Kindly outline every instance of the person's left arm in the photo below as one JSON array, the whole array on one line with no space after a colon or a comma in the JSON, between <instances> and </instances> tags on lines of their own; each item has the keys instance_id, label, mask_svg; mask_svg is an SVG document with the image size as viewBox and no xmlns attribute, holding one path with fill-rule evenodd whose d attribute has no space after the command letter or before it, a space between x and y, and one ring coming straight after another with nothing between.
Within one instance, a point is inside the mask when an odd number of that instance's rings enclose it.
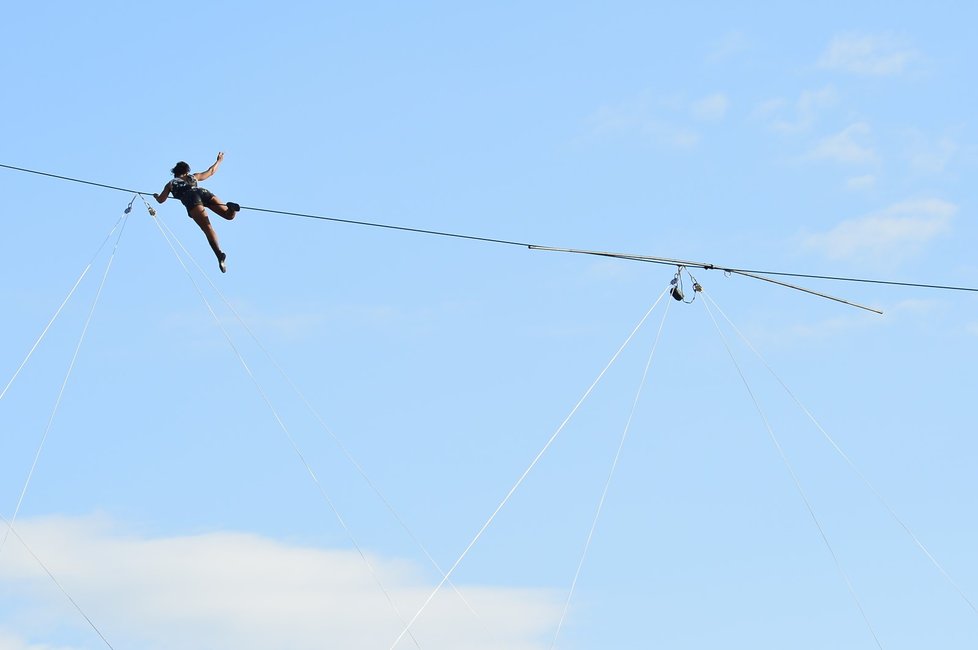
<instances>
[{"instance_id":1,"label":"person's left arm","mask_svg":"<svg viewBox=\"0 0 978 650\"><path fill-rule=\"evenodd\" d=\"M194 174L198 181L202 181L210 177L216 172L222 161L224 156L223 152L218 152L216 160L208 169L202 172Z\"/></svg>"}]
</instances>

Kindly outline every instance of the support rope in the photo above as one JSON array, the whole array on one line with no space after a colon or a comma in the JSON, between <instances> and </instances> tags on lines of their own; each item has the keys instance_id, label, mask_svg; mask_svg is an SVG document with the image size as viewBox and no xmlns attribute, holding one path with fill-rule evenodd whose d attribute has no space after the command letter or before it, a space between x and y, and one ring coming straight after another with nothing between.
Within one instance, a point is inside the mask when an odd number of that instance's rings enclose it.
<instances>
[{"instance_id":1,"label":"support rope","mask_svg":"<svg viewBox=\"0 0 978 650\"><path fill-rule=\"evenodd\" d=\"M247 363L197 282L164 229L160 218L156 216L155 221L164 239L169 246L236 356L247 374L250 378L284 434L297 457L314 483L325 502L345 532L394 612L399 621L403 624L404 620L390 593L383 584L378 574L322 484L265 391ZM421 646L413 635L411 637L416 647L421 650Z\"/></svg>"},{"instance_id":2,"label":"support rope","mask_svg":"<svg viewBox=\"0 0 978 650\"><path fill-rule=\"evenodd\" d=\"M33 558L48 576L64 596L95 632L110 650L115 650L101 631L60 583L53 573L30 547L18 532L13 528L12 523L0 515L0 519L5 525L8 532L13 534L23 547Z\"/></svg>"},{"instance_id":3,"label":"support rope","mask_svg":"<svg viewBox=\"0 0 978 650\"><path fill-rule=\"evenodd\" d=\"M318 422L320 426L334 442L347 460L376 495L412 541L420 550L440 576L444 576L444 572L425 546L399 514L394 507L340 439L326 423L322 416L271 353L262 343L244 319L200 265L164 222L159 223L180 247L186 257L191 261L213 290L268 359ZM480 616L454 583L448 581L455 593L474 617L484 624ZM487 629L487 633L491 635L491 631Z\"/></svg>"},{"instance_id":4,"label":"support rope","mask_svg":"<svg viewBox=\"0 0 978 650\"><path fill-rule=\"evenodd\" d=\"M799 479L757 398L741 368L707 301L701 301L714 325L732 362L766 429L781 459L788 471L800 496L822 539L855 604L878 648L884 650L879 638L873 627L848 575L844 569L838 556L830 542Z\"/></svg>"},{"instance_id":5,"label":"support rope","mask_svg":"<svg viewBox=\"0 0 978 650\"><path fill-rule=\"evenodd\" d=\"M69 380L74 368L83 343L98 304L122 236L125 228L126 213L123 217L123 223L108 261L100 283L69 364L51 413L36 451L29 471L10 520L10 524L0 542L0 553L3 549L20 510L59 408Z\"/></svg>"},{"instance_id":6,"label":"support rope","mask_svg":"<svg viewBox=\"0 0 978 650\"><path fill-rule=\"evenodd\" d=\"M833 438L811 412L800 400L773 369L752 343L728 317L710 296L706 297L741 339L756 356L775 379L834 449L877 499L892 518L896 521L922 553L928 558L946 580L964 600L973 611L978 615L978 608L953 579L943 566L921 541L908 525L898 515L883 496Z\"/></svg>"},{"instance_id":7,"label":"support rope","mask_svg":"<svg viewBox=\"0 0 978 650\"><path fill-rule=\"evenodd\" d=\"M583 551L577 566L552 642L550 648L554 650L569 610L574 593L587 556L613 479L638 405L645 386L654 356L659 343L664 325L669 312L671 302L667 301L665 309L637 391L606 481L601 494L586 540Z\"/></svg>"},{"instance_id":8,"label":"support rope","mask_svg":"<svg viewBox=\"0 0 978 650\"><path fill-rule=\"evenodd\" d=\"M126 216L125 212L117 221L113 227L99 246L89 262L85 267L72 287L36 340L21 363L3 389L0 393L0 399L1 401L42 341L45 337L47 333L90 269L107 242L110 240L112 235Z\"/></svg>"},{"instance_id":9,"label":"support rope","mask_svg":"<svg viewBox=\"0 0 978 650\"><path fill-rule=\"evenodd\" d=\"M391 646L389 650L394 650L403 637L408 634L411 628L440 590L478 541L526 478L563 430L567 424L631 341L644 324L654 309L666 294L664 290L634 328L588 388L515 483L450 568Z\"/></svg>"}]
</instances>

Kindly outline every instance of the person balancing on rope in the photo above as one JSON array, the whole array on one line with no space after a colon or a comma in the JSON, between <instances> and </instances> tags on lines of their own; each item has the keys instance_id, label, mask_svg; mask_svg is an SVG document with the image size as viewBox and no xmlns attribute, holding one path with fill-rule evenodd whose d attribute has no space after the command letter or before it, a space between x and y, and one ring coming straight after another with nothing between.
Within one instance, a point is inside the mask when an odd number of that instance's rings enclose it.
<instances>
[{"instance_id":1,"label":"person balancing on rope","mask_svg":"<svg viewBox=\"0 0 978 650\"><path fill-rule=\"evenodd\" d=\"M223 152L219 152L215 161L207 170L194 174L186 162L180 161L171 170L174 178L166 183L161 193L152 195L162 205L171 193L185 206L189 217L194 220L204 233L218 261L221 272L226 273L226 255L221 249L214 229L206 212L205 207L227 220L233 220L241 206L233 202L222 203L218 197L208 190L198 186L198 181L206 180L216 172L224 157Z\"/></svg>"}]
</instances>

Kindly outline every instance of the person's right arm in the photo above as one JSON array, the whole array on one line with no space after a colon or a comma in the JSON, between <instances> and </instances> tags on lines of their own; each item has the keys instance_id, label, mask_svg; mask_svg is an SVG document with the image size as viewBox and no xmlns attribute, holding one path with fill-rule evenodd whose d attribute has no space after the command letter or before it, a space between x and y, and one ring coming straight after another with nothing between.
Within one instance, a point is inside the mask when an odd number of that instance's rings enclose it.
<instances>
[{"instance_id":1,"label":"person's right arm","mask_svg":"<svg viewBox=\"0 0 978 650\"><path fill-rule=\"evenodd\" d=\"M166 184L160 194L154 193L153 195L157 202L161 204L166 201L170 193L172 180Z\"/></svg>"}]
</instances>

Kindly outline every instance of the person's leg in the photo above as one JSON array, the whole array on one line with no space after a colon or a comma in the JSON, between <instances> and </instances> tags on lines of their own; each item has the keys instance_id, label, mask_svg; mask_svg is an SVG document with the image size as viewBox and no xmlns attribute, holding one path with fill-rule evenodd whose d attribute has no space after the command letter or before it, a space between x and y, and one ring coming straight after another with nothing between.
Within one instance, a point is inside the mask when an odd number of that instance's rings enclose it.
<instances>
[{"instance_id":1,"label":"person's leg","mask_svg":"<svg viewBox=\"0 0 978 650\"><path fill-rule=\"evenodd\" d=\"M217 258L221 261L224 255L220 248L216 233L202 205L197 205L188 209L188 215L193 219L204 233L211 248Z\"/></svg>"},{"instance_id":2,"label":"person's leg","mask_svg":"<svg viewBox=\"0 0 978 650\"><path fill-rule=\"evenodd\" d=\"M217 196L212 195L207 207L220 216L227 220L233 220L237 213L237 204L233 203L223 204Z\"/></svg>"}]
</instances>

